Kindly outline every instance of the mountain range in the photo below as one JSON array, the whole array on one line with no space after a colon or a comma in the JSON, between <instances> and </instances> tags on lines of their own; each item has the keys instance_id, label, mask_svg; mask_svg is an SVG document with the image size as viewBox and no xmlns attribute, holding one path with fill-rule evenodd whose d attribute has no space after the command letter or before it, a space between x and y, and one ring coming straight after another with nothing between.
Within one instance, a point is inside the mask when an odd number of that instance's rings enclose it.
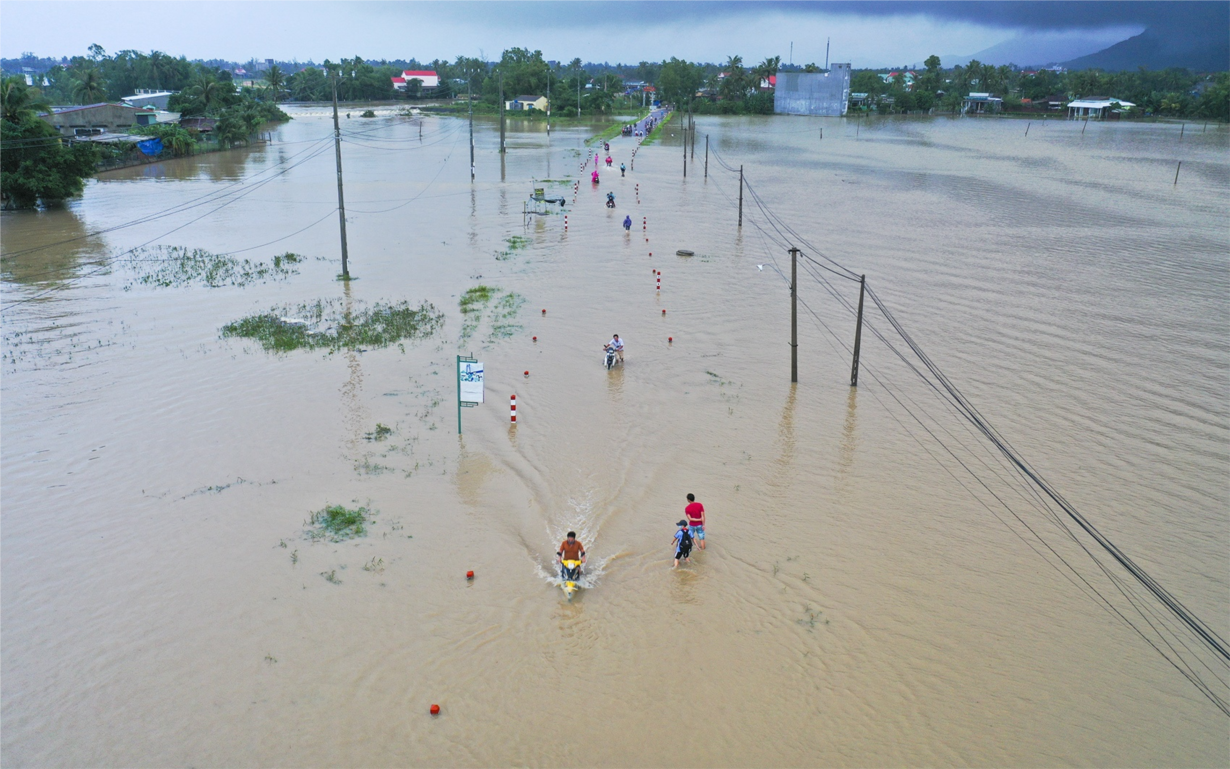
<instances>
[{"instance_id":1,"label":"mountain range","mask_svg":"<svg viewBox=\"0 0 1230 769\"><path fill-rule=\"evenodd\" d=\"M1140 68L1155 70L1177 67L1201 71L1230 71L1230 3L1202 4L1186 14L1178 3L1177 12L1169 18L1153 19L1145 27L1025 33L971 55L940 56L943 66L966 65L972 59L991 65L1015 64L1025 69L1058 64L1072 70L1094 68L1110 71L1134 70Z\"/></svg>"}]
</instances>

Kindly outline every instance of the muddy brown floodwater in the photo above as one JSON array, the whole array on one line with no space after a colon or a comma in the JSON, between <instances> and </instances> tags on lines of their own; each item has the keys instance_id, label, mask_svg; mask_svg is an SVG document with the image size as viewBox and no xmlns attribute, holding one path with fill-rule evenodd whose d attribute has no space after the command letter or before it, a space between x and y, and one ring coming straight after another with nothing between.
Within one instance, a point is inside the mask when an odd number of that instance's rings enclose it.
<instances>
[{"instance_id":1,"label":"muddy brown floodwater","mask_svg":"<svg viewBox=\"0 0 1230 769\"><path fill-rule=\"evenodd\" d=\"M512 123L505 160L493 124L477 125L477 182L470 184L465 122L387 117L343 122L352 283L340 284L333 155L326 116L303 113L262 146L103 174L66 210L3 214L2 757L5 766L328 765L875 766L1227 766L1228 718L1097 596L1146 627L1113 583L970 429L868 329L863 336L860 387L849 388L853 317L807 269L800 272L800 384L789 384L789 243L800 237L859 274L989 421L1079 510L1223 638L1230 634L1230 158L1225 127L1179 132L1177 125L1040 123L1029 133L1015 120L704 118L686 181L674 125L619 178L636 140L612 139L615 166L594 189L580 168L593 127ZM349 308L427 300L446 316L439 334L389 347L271 353L219 330L253 313L323 300ZM183 246L265 263L288 250L304 256L291 275L232 285L142 282L151 252L137 246ZM552 580L553 549L575 527L591 554L587 588L569 603ZM307 537L305 521L329 503L373 510L366 536L337 543ZM708 510L708 549L672 572L670 541L690 491ZM487 366L487 404L465 411L458 439L454 355L472 353ZM566 212L523 219L522 206L536 185L567 198ZM736 228L737 181L716 155L746 174L774 224L748 192L743 229ZM604 370L600 346L615 332L627 341L626 367ZM819 270L844 301L857 301L857 284ZM1198 672L1224 697L1226 670L1215 661ZM1100 551L1093 551L1132 596L1144 594ZM868 308L868 323L904 350L882 316ZM509 426L509 395L517 395L518 425ZM462 295L488 286L464 314Z\"/></svg>"}]
</instances>

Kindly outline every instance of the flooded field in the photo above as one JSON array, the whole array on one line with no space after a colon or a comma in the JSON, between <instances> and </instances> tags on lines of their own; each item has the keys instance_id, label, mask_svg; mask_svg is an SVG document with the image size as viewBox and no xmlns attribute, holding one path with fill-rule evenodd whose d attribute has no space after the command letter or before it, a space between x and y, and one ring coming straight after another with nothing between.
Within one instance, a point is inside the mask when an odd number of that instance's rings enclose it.
<instances>
[{"instance_id":1,"label":"flooded field","mask_svg":"<svg viewBox=\"0 0 1230 769\"><path fill-rule=\"evenodd\" d=\"M494 123L475 124L477 181L470 183L467 123L440 117L342 120L351 281L341 283L331 120L315 110L275 130L272 144L107 173L65 210L3 214L1 754L5 766L325 765L878 766L1227 766L1227 717L1096 596L1129 606L1088 554L1020 496L994 503L1020 484L874 332L864 330L859 388L849 388L854 318L815 276L855 303L859 285L801 262L798 385L790 385L789 243L805 240L866 279L916 341L1040 474L1224 639L1230 631L1230 142L1225 128L1070 123L939 119L703 118L686 177L675 123L632 161L635 139L617 137L597 188L582 169L598 127L511 123L504 159ZM588 587L569 602L554 582L553 551L570 528L589 549ZM690 491L706 506L708 548L672 571L670 541ZM487 402L458 416L454 356L472 354L486 365ZM522 216L534 187L565 198L564 215ZM626 365L605 371L600 348L615 332L627 341ZM737 227L738 178L719 158L750 181ZM868 300L868 322L903 347Z\"/></svg>"}]
</instances>

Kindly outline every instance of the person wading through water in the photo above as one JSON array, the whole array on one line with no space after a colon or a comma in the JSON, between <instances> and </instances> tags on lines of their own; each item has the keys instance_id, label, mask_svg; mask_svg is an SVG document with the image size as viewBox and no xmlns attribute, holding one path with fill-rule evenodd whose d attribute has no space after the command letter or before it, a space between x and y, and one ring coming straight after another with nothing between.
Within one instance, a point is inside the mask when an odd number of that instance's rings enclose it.
<instances>
[{"instance_id":1,"label":"person wading through water","mask_svg":"<svg viewBox=\"0 0 1230 769\"><path fill-rule=\"evenodd\" d=\"M688 521L689 532L694 539L698 541L701 550L705 550L705 513L703 505L695 500L694 494L688 492L687 496L688 504L685 509L685 514Z\"/></svg>"},{"instance_id":2,"label":"person wading through water","mask_svg":"<svg viewBox=\"0 0 1230 769\"><path fill-rule=\"evenodd\" d=\"M687 520L681 520L676 524L679 528L676 532L673 539L673 543L675 547L674 562L673 568L677 568L681 560L690 564L690 555L693 544L693 540L688 530Z\"/></svg>"}]
</instances>

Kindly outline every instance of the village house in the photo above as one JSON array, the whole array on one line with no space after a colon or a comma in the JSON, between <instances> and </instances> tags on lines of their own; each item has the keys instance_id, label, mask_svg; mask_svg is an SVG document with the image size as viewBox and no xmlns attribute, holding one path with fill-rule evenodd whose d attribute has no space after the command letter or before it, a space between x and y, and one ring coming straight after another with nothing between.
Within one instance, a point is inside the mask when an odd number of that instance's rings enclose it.
<instances>
[{"instance_id":1,"label":"village house","mask_svg":"<svg viewBox=\"0 0 1230 769\"><path fill-rule=\"evenodd\" d=\"M405 70L400 77L391 77L394 88L399 91L406 91L410 80L417 80L421 81L421 90L425 92L433 91L439 86L440 80L438 73L436 71L414 70Z\"/></svg>"},{"instance_id":2,"label":"village house","mask_svg":"<svg viewBox=\"0 0 1230 769\"><path fill-rule=\"evenodd\" d=\"M1068 119L1105 119L1118 116L1122 112L1129 110L1137 105L1125 100L1103 97L1089 97L1071 101L1067 105Z\"/></svg>"},{"instance_id":3,"label":"village house","mask_svg":"<svg viewBox=\"0 0 1230 769\"><path fill-rule=\"evenodd\" d=\"M154 89L137 89L133 95L122 97L121 101L130 106L159 110L163 111L167 110L169 98L176 92Z\"/></svg>"},{"instance_id":4,"label":"village house","mask_svg":"<svg viewBox=\"0 0 1230 769\"><path fill-rule=\"evenodd\" d=\"M1000 112L1002 108L1003 99L984 92L971 92L963 99L962 114L979 114Z\"/></svg>"},{"instance_id":5,"label":"village house","mask_svg":"<svg viewBox=\"0 0 1230 769\"><path fill-rule=\"evenodd\" d=\"M542 111L546 111L548 106L548 101L545 96L537 95L522 95L505 103L505 108L510 111L526 111L536 109Z\"/></svg>"},{"instance_id":6,"label":"village house","mask_svg":"<svg viewBox=\"0 0 1230 769\"><path fill-rule=\"evenodd\" d=\"M82 106L53 108L52 112L39 115L41 119L53 126L63 136L88 136L112 133L125 133L130 129L139 125L146 125L152 122L150 116L154 111L137 108L126 104L98 103Z\"/></svg>"}]
</instances>

